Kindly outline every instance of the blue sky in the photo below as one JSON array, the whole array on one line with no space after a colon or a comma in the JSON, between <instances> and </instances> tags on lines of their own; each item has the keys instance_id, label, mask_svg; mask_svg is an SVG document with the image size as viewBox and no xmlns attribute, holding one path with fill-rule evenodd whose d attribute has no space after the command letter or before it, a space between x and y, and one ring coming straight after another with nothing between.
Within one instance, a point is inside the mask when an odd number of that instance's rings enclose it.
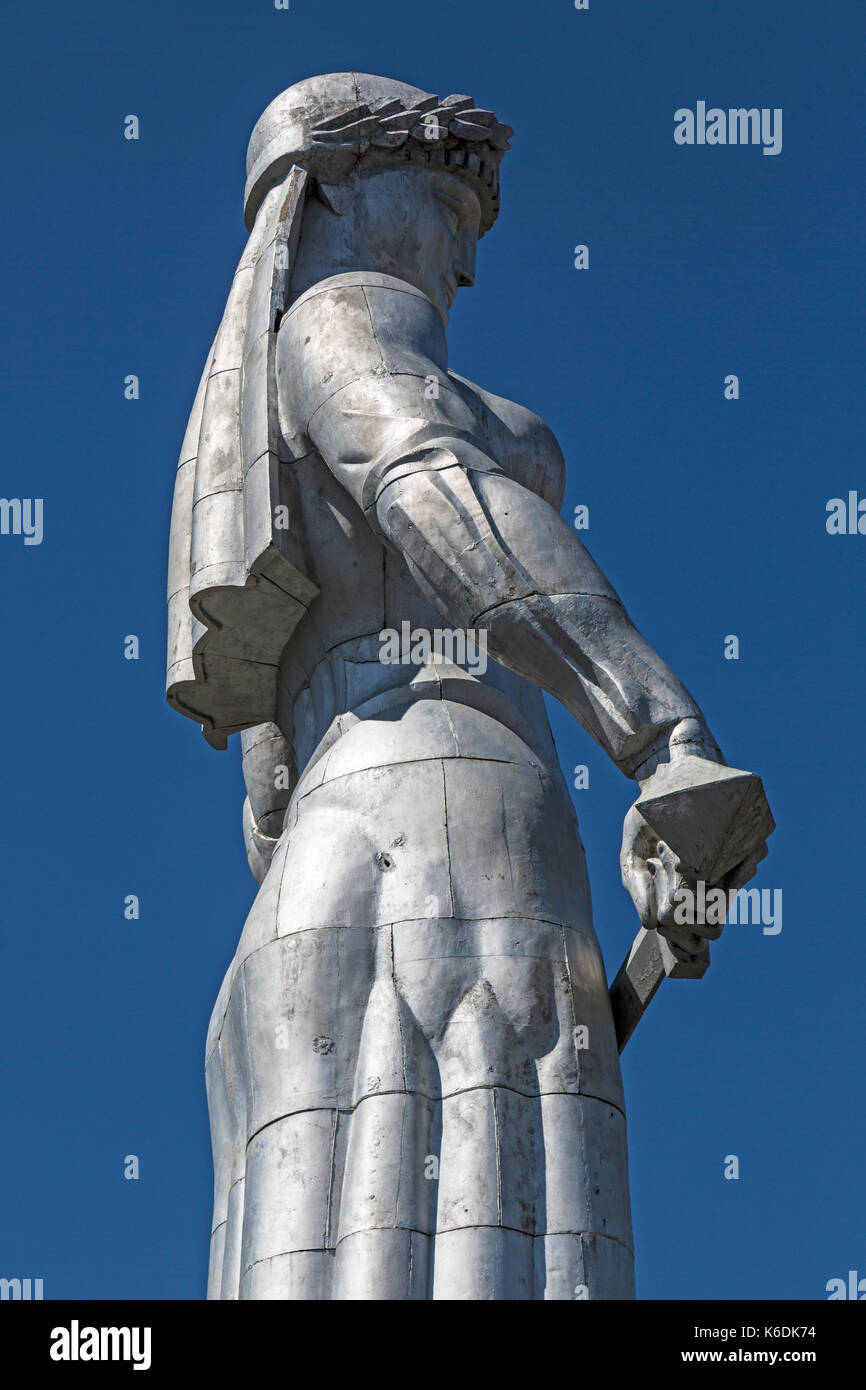
<instances>
[{"instance_id":1,"label":"blue sky","mask_svg":"<svg viewBox=\"0 0 866 1390\"><path fill-rule=\"evenodd\" d=\"M348 69L384 73L441 94L467 92L516 129L503 169L502 217L480 246L477 287L459 296L448 337L454 370L541 413L559 437L569 468L565 512L589 505L588 544L643 631L699 699L730 763L761 772L779 826L755 885L783 891L783 931L729 926L702 983L666 982L624 1054L639 1297L823 1299L828 1279L866 1268L864 1208L862 758L866 536L828 536L826 501L866 487L862 445L863 7L857 0L612 3L439 0L435 7L294 0L285 12L262 0L70 6L51 1L7 13L1 102L7 211L1 230L5 288L3 496L44 498L43 544L1 535L5 729L1 840L5 862L0 1017L3 1038L0 1275L44 1278L45 1297L202 1297L212 1194L202 1055L208 1016L255 890L242 847L239 748L218 754L164 703L164 583L171 485L187 413L245 236L241 217L246 139L274 94L309 74ZM633 790L577 725L550 704L562 767L590 766L590 788L574 793L589 860L598 932L612 976L638 926L618 873L619 830ZM698 103L783 109L783 150L675 145L673 112ZM123 140L123 117L140 116L141 140ZM140 921L124 920L124 895L140 896ZM590 246L590 270L573 269L575 244ZM123 660L125 635L140 637L140 661ZM126 374L140 375L141 399L123 399ZM138 1154L141 1179L124 1181L123 1159ZM723 399L727 374L740 376L740 400ZM740 660L723 659L726 635L740 637ZM739 1180L722 1176L729 1154L740 1160Z\"/></svg>"}]
</instances>

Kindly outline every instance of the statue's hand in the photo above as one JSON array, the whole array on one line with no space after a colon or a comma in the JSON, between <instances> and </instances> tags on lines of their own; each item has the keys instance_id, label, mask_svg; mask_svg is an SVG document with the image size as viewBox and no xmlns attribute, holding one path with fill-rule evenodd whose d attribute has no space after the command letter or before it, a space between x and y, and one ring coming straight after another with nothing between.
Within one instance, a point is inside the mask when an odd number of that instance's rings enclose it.
<instances>
[{"instance_id":1,"label":"statue's hand","mask_svg":"<svg viewBox=\"0 0 866 1390\"><path fill-rule=\"evenodd\" d=\"M666 938L686 951L694 949L694 936L707 940L717 939L721 935L723 922L696 921L694 912L684 911L684 904L696 902L698 876L683 864L672 848L654 836L636 805L625 816L620 862L623 883L633 900L643 927L649 929L657 928ZM726 892L736 891L752 878L758 865L768 852L763 842L759 848L716 883L706 883L706 892L719 887ZM689 890L691 899L684 899L683 890Z\"/></svg>"}]
</instances>

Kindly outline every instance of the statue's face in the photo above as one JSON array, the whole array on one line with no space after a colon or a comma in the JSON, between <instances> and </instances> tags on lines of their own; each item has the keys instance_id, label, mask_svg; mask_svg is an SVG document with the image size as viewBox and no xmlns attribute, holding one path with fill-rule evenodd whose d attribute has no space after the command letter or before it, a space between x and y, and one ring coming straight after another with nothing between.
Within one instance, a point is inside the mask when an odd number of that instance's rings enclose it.
<instances>
[{"instance_id":1,"label":"statue's face","mask_svg":"<svg viewBox=\"0 0 866 1390\"><path fill-rule=\"evenodd\" d=\"M346 200L346 217L350 224L344 228L355 244L355 250L370 267L408 282L424 292L434 303L445 323L459 287L474 285L476 248L481 214L480 201L470 185L456 175L409 167L402 169L383 169L352 179L345 187L351 196Z\"/></svg>"}]
</instances>

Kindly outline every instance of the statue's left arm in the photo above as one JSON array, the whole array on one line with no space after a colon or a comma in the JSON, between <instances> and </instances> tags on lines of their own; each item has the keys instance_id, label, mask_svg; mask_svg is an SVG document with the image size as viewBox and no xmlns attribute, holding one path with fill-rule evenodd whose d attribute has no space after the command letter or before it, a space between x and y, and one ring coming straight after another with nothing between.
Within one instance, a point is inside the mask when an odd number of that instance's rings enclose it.
<instances>
[{"instance_id":1,"label":"statue's left arm","mask_svg":"<svg viewBox=\"0 0 866 1390\"><path fill-rule=\"evenodd\" d=\"M631 622L623 604L574 531L544 499L507 476L488 443L480 414L448 377L443 326L428 299L398 282L357 284L358 276L343 276L302 297L279 328L277 372L284 429L309 441L360 505L373 529L402 555L423 594L452 626L485 630L491 656L556 696L629 777L644 776L670 748L722 761L698 704Z\"/></svg>"}]
</instances>

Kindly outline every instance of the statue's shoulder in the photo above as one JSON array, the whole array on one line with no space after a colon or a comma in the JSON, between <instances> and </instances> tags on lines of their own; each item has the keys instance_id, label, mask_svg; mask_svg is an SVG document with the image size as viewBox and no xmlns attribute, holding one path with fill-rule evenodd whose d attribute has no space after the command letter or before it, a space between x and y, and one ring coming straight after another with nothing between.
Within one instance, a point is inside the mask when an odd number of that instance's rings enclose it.
<instances>
[{"instance_id":1,"label":"statue's shoulder","mask_svg":"<svg viewBox=\"0 0 866 1390\"><path fill-rule=\"evenodd\" d=\"M488 438L512 475L525 486L543 497L558 509L562 503L565 481L565 466L562 451L553 432L543 419L523 405L495 394L453 371L449 371L449 376L466 395L476 398Z\"/></svg>"},{"instance_id":2,"label":"statue's shoulder","mask_svg":"<svg viewBox=\"0 0 866 1390\"><path fill-rule=\"evenodd\" d=\"M427 306L438 319L438 314L430 299L418 288L399 278L371 270L342 272L328 277L307 288L290 301L286 314L287 318L296 311L304 308L318 297L325 296L331 299L340 298L342 293L349 299L353 298L349 291L368 290L387 299L392 299L394 295L404 295L421 303L411 307L416 313L421 305Z\"/></svg>"},{"instance_id":3,"label":"statue's shoulder","mask_svg":"<svg viewBox=\"0 0 866 1390\"><path fill-rule=\"evenodd\" d=\"M349 271L328 277L307 288L290 301L278 330L276 370L283 437L303 447L309 422L320 407L344 387L367 378L379 391L384 381L419 377L428 382L432 375L450 383L482 423L493 453L512 476L559 509L564 491L564 462L555 436L541 418L522 405L492 393L449 369L445 329L438 310L426 295L408 282L374 271Z\"/></svg>"},{"instance_id":4,"label":"statue's shoulder","mask_svg":"<svg viewBox=\"0 0 866 1390\"><path fill-rule=\"evenodd\" d=\"M290 303L281 323L279 336L286 342L302 330L304 346L315 351L338 340L359 348L377 350L380 357L407 350L421 353L447 370L447 353L444 325L434 304L421 290L398 278L373 271L352 271L331 276L308 288Z\"/></svg>"},{"instance_id":5,"label":"statue's shoulder","mask_svg":"<svg viewBox=\"0 0 866 1390\"><path fill-rule=\"evenodd\" d=\"M380 380L390 376L430 374L431 364L444 376L447 372L447 348L444 329L439 313L426 295L404 281L376 272L352 271L328 277L303 291L285 310L277 336L277 377L282 409L287 408L305 422L322 402L344 385L364 377Z\"/></svg>"}]
</instances>

